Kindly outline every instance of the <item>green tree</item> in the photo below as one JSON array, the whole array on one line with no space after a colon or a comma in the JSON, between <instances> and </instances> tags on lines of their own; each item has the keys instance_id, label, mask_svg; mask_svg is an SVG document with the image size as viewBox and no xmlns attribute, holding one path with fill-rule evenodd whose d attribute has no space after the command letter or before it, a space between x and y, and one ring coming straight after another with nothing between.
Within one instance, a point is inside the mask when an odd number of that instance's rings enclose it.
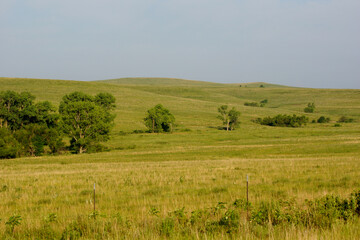
<instances>
[{"instance_id":1,"label":"green tree","mask_svg":"<svg viewBox=\"0 0 360 240\"><path fill-rule=\"evenodd\" d=\"M147 111L147 115L144 119L145 126L148 127L149 130L154 133L157 132L172 132L173 125L175 122L175 117L171 114L169 110L165 108L160 104L157 104L156 106L152 108Z\"/></svg>"},{"instance_id":2,"label":"green tree","mask_svg":"<svg viewBox=\"0 0 360 240\"><path fill-rule=\"evenodd\" d=\"M239 123L240 112L235 109L234 107L230 110L228 112L228 107L227 105L223 105L218 108L218 113L219 111L220 115L218 115L218 119L222 120L223 124L226 126L226 130L229 131L229 130L233 130L238 126L240 122Z\"/></svg>"},{"instance_id":3,"label":"green tree","mask_svg":"<svg viewBox=\"0 0 360 240\"><path fill-rule=\"evenodd\" d=\"M0 128L8 129L12 137L19 143L16 154L10 154L12 157L24 155L37 156L44 154L44 145L53 146L53 143L48 141L53 140L55 131L57 138L57 143L62 142L61 136L57 131L59 115L55 113L56 109L47 101L34 103L35 97L27 92L17 93L13 91L0 92ZM8 148L13 149L11 143L9 142ZM51 138L48 136L51 132Z\"/></svg>"},{"instance_id":4,"label":"green tree","mask_svg":"<svg viewBox=\"0 0 360 240\"><path fill-rule=\"evenodd\" d=\"M86 152L87 148L92 144L108 140L110 131L114 125L113 121L115 117L110 111L114 107L115 98L108 94L99 94L94 97L80 92L74 92L63 97L59 107L59 111L61 119L61 125L63 130L71 139L71 147L79 153Z\"/></svg>"},{"instance_id":5,"label":"green tree","mask_svg":"<svg viewBox=\"0 0 360 240\"><path fill-rule=\"evenodd\" d=\"M28 92L17 93L13 91L6 91L0 93L0 127L4 127L13 130L19 129L23 126L32 121L34 121L35 115L35 108L33 104L35 97Z\"/></svg>"},{"instance_id":6,"label":"green tree","mask_svg":"<svg viewBox=\"0 0 360 240\"><path fill-rule=\"evenodd\" d=\"M228 107L227 105L223 105L218 108L218 111L220 115L217 116L218 119L222 120L224 125L226 126L226 130L228 131L229 129L230 121L228 111L227 112Z\"/></svg>"},{"instance_id":7,"label":"green tree","mask_svg":"<svg viewBox=\"0 0 360 240\"><path fill-rule=\"evenodd\" d=\"M238 111L233 107L229 112L229 120L230 120L229 122L230 130L234 130L240 123L239 118L241 113Z\"/></svg>"},{"instance_id":8,"label":"green tree","mask_svg":"<svg viewBox=\"0 0 360 240\"><path fill-rule=\"evenodd\" d=\"M308 103L307 107L304 108L304 112L309 113L313 113L315 109L315 104L313 103Z\"/></svg>"}]
</instances>

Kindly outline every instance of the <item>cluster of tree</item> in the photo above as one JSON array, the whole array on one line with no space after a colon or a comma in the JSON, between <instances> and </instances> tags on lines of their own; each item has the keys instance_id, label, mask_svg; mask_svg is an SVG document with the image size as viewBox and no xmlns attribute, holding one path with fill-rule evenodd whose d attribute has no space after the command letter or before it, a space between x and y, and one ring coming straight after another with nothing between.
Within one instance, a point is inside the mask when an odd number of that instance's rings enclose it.
<instances>
[{"instance_id":1,"label":"cluster of tree","mask_svg":"<svg viewBox=\"0 0 360 240\"><path fill-rule=\"evenodd\" d=\"M225 126L227 131L232 130L234 130L240 123L239 119L240 115L240 112L238 111L233 107L232 109L228 110L228 106L227 105L223 105L218 108L218 112L221 114L217 116L222 121Z\"/></svg>"},{"instance_id":2,"label":"cluster of tree","mask_svg":"<svg viewBox=\"0 0 360 240\"><path fill-rule=\"evenodd\" d=\"M260 107L264 107L268 102L268 100L266 99L263 100L259 102L261 103L255 102L245 102L244 105L245 106Z\"/></svg>"},{"instance_id":3,"label":"cluster of tree","mask_svg":"<svg viewBox=\"0 0 360 240\"><path fill-rule=\"evenodd\" d=\"M304 112L309 113L313 113L315 110L315 104L313 103L308 103L307 107L304 108Z\"/></svg>"},{"instance_id":4,"label":"cluster of tree","mask_svg":"<svg viewBox=\"0 0 360 240\"><path fill-rule=\"evenodd\" d=\"M278 116L272 117L259 118L254 121L262 125L274 126L285 127L300 127L308 122L308 118L306 116L302 115L303 116L291 115L285 115L279 114Z\"/></svg>"},{"instance_id":5,"label":"cluster of tree","mask_svg":"<svg viewBox=\"0 0 360 240\"><path fill-rule=\"evenodd\" d=\"M155 133L168 132L172 132L173 130L173 125L175 122L175 117L171 114L169 110L165 108L160 104L157 104L156 106L152 108L147 111L147 115L144 119L145 126L149 129L150 132Z\"/></svg>"},{"instance_id":6,"label":"cluster of tree","mask_svg":"<svg viewBox=\"0 0 360 240\"><path fill-rule=\"evenodd\" d=\"M22 156L40 156L45 153L49 153L53 154L65 150L65 144L62 139L64 135L70 137L70 145L67 149L81 153L87 151L101 141L107 141L114 117L110 112L114 107L115 98L111 94L105 93L100 93L94 97L80 92L75 92L64 96L60 104L59 113L56 112L56 108L48 101L34 103L35 97L28 92L17 93L12 91L0 92L0 158L12 158Z\"/></svg>"},{"instance_id":7,"label":"cluster of tree","mask_svg":"<svg viewBox=\"0 0 360 240\"><path fill-rule=\"evenodd\" d=\"M44 146L48 146L51 152L57 152L62 144L60 135L56 129L59 121L59 115L55 113L56 110L49 101L34 103L35 97L27 92L17 93L12 91L0 92L0 135L1 139L0 144L0 158L13 158L19 156L34 156L42 155L44 152Z\"/></svg>"}]
</instances>

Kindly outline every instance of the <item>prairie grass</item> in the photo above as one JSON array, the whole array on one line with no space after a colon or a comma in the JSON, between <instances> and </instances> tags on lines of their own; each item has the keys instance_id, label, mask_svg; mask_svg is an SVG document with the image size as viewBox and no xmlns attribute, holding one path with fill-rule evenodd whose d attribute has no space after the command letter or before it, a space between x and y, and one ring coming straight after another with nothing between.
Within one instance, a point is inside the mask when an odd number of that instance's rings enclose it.
<instances>
[{"instance_id":1,"label":"prairie grass","mask_svg":"<svg viewBox=\"0 0 360 240\"><path fill-rule=\"evenodd\" d=\"M265 88L258 88L257 84L249 84L247 88L236 85L217 84L179 80L170 81L141 79L134 82L130 79L92 82L0 78L1 90L29 91L40 100L51 100L56 106L64 94L77 90L92 94L103 91L113 93L117 100L116 123L110 141L104 144L112 151L93 154L49 156L4 160L0 160L0 239L150 239L337 239L360 239L360 221L358 217L348 221L337 220L329 227L319 228L292 224L270 225L258 225L248 221L245 212L241 212L236 227L229 229L211 223L219 222L230 205L237 199L246 199L246 174L250 177L250 201L253 207L260 206L262 202L293 201L300 210L305 208L307 200L319 199L329 194L347 198L351 193L360 189L360 90L339 90L294 88L265 84ZM303 109L308 102L316 102L315 114L304 114L313 120L322 115L331 118L331 122L324 124L312 124L299 128L280 128L257 125L250 119L281 114L303 114ZM160 102L175 115L177 122L176 131L172 134L133 133L134 130L145 130L142 120L146 110ZM242 112L240 128L232 132L218 130L220 123L216 116L217 107L223 104L230 104ZM243 106L245 101L260 101L267 98L270 102L263 108L254 108ZM200 222L190 223L192 212L205 214L218 208L220 213L198 218ZM354 123L342 123L340 127L333 127L336 120L343 115L354 118ZM7 223L12 216L21 216L20 225L14 225L12 231ZM93 186L96 182L96 213L93 212ZM223 202L226 208L219 207L219 202Z\"/></svg>"}]
</instances>

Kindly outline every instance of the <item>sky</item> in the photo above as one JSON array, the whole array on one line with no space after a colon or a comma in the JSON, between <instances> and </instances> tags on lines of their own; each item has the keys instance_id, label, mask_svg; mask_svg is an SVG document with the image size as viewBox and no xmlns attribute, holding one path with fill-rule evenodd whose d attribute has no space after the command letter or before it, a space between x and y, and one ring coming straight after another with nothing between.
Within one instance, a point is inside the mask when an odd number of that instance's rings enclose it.
<instances>
[{"instance_id":1,"label":"sky","mask_svg":"<svg viewBox=\"0 0 360 240\"><path fill-rule=\"evenodd\" d=\"M50 0L0 0L0 77L19 77L76 80L95 80L128 77L167 77L226 83L265 82L292 86L322 88L353 88L360 89L360 0L354 0Z\"/></svg>"}]
</instances>

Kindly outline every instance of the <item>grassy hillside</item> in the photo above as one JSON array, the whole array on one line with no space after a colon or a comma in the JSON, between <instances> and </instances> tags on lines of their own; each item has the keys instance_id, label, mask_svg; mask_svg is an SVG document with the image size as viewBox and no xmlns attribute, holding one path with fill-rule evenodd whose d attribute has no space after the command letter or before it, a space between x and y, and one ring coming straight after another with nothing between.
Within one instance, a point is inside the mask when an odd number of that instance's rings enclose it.
<instances>
[{"instance_id":1,"label":"grassy hillside","mask_svg":"<svg viewBox=\"0 0 360 240\"><path fill-rule=\"evenodd\" d=\"M106 144L112 151L95 154L50 156L4 160L0 160L0 233L5 232L7 219L14 214L23 216L22 225L15 227L15 239L36 238L45 225L43 219L51 213L57 213L58 221L50 224L58 238L75 221L84 231L83 238L115 239L124 237L129 239L188 238L235 238L262 239L266 238L287 239L317 238L356 239L360 238L359 220L350 221L346 224L340 221L330 228L319 229L302 226L256 226L246 221L243 215L238 230L231 235L222 227L212 232L200 224L190 225L175 224L173 234L167 235L161 230L168 213L185 207L186 216L190 219L191 211L214 208L220 201L230 204L236 199L245 197L245 175L250 174L250 198L255 207L261 202L293 200L303 207L306 199L318 198L328 194L336 194L343 197L360 188L358 180L360 176L360 90L348 90L296 88L256 83L244 87L239 84L223 84L171 79L119 79L89 82L54 80L0 78L1 90L28 91L35 95L39 101L48 100L58 106L63 95L75 91L82 91L93 95L99 92L109 92L116 97L116 124L110 140ZM173 113L177 122L176 131L172 134L133 134L133 130L145 130L143 120L146 110L160 102ZM310 124L301 128L283 128L263 126L253 123L251 119L278 114L304 114L312 120L322 115L331 118L332 122L324 124ZM217 108L223 104L229 104L241 111L241 125L235 132L217 130L221 124L217 117ZM98 187L98 211L104 215L93 222L87 217L92 210L92 185L95 181ZM333 126L341 115L355 118L355 123L343 123L340 128ZM264 108L243 106L245 102L260 101L267 98L269 102ZM316 110L314 114L306 114L302 112L308 102L315 102ZM209 221L219 220L223 213L212 216ZM158 217L149 213L154 208L159 210Z\"/></svg>"}]
</instances>

